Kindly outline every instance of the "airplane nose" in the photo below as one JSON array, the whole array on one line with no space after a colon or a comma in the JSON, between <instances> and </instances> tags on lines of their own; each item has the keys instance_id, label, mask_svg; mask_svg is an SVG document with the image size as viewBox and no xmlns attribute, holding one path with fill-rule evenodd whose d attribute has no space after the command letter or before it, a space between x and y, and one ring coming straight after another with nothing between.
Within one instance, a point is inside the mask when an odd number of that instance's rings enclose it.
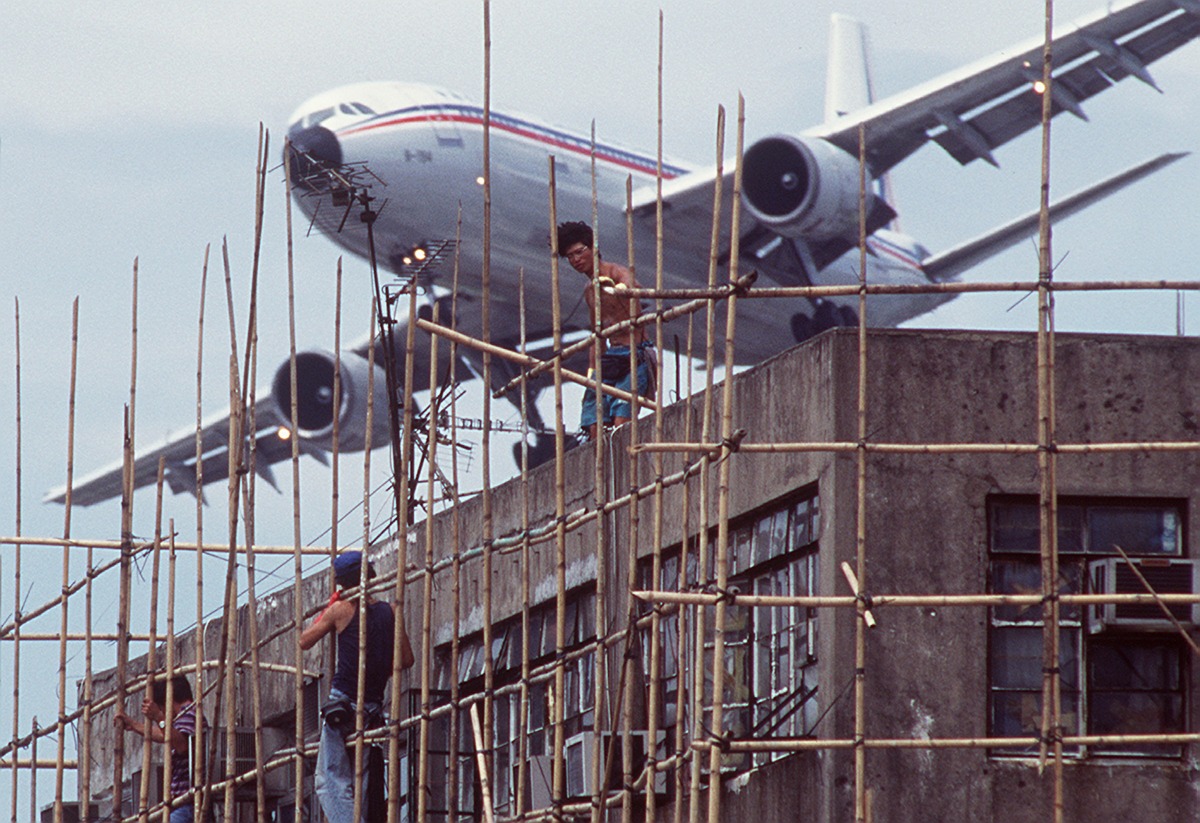
<instances>
[{"instance_id":1,"label":"airplane nose","mask_svg":"<svg viewBox=\"0 0 1200 823\"><path fill-rule=\"evenodd\" d=\"M321 172L339 166L343 163L343 155L337 136L329 129L319 125L289 131L289 142L285 150L285 160L289 165L290 173L295 184L313 187L314 181L308 179Z\"/></svg>"}]
</instances>

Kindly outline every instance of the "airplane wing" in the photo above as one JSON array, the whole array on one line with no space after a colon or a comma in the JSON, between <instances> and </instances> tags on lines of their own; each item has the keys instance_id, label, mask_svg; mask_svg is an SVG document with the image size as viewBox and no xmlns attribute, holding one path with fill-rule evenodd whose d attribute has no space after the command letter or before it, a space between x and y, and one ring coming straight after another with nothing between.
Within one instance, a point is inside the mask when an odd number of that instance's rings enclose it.
<instances>
[{"instance_id":1,"label":"airplane wing","mask_svg":"<svg viewBox=\"0 0 1200 823\"><path fill-rule=\"evenodd\" d=\"M858 189L853 174L859 151L859 126L865 133L865 149L871 180L877 179L929 141L936 142L962 165L980 158L995 164L992 150L1040 124L1042 98L1033 87L1041 76L1043 38L1035 37L1014 47L795 136L764 138L746 149L748 211L742 216L743 254L755 258L760 270L778 280L795 282L827 265L854 245L857 234L857 206L847 198ZM1147 65L1200 35L1200 2L1196 0L1137 0L1058 29L1052 47L1055 63L1051 90L1053 114L1068 111L1086 120L1082 103L1130 74L1157 89ZM706 255L716 178L716 166L697 170L663 183L665 231L673 243L704 243ZM794 201L780 204L777 222L765 218L749 192L750 155L757 145L775 154L762 176L771 189L767 194L782 199L792 196L785 189L797 188ZM653 232L656 193L650 186L634 193L633 212L641 230ZM830 203L827 214L848 213L853 217L838 227L819 225L822 190L832 192L838 184L845 194L841 203ZM884 226L896 215L882 199L876 198L867 219L868 234ZM795 264L789 271L764 265L780 243L796 246ZM723 214L729 215L734 172L731 163L723 170ZM793 215L811 207L817 231L792 222ZM820 155L831 146L841 150L838 156Z\"/></svg>"},{"instance_id":2,"label":"airplane wing","mask_svg":"<svg viewBox=\"0 0 1200 823\"><path fill-rule=\"evenodd\" d=\"M198 494L196 465L197 433L195 427L170 434L163 443L141 451L133 457L134 489L156 484L159 460L164 461L164 481L174 493L187 492ZM291 458L291 441L279 437L280 423L265 389L255 404L256 431L253 436L256 450L256 467L260 476L275 488L271 464ZM203 420L200 429L200 445L202 456L202 477L205 485L227 479L230 417L227 410ZM121 494L124 461L118 461L72 483L71 505L89 506ZM65 503L67 490L65 486L48 491L42 502ZM301 439L301 453L311 453L324 463L328 462L322 450L316 449Z\"/></svg>"},{"instance_id":3,"label":"airplane wing","mask_svg":"<svg viewBox=\"0 0 1200 823\"><path fill-rule=\"evenodd\" d=\"M876 177L891 168L932 139L963 165L976 159L996 163L990 151L1040 124L1042 101L1033 84L1041 79L1043 39L1036 37L1004 51L805 133L826 139L857 157L859 125L865 126L868 164ZM1146 66L1200 35L1200 6L1174 0L1139 0L1058 28L1053 39L1052 108L1055 115L1067 110L1086 120L1082 103L1130 75L1158 89Z\"/></svg>"},{"instance_id":4,"label":"airplane wing","mask_svg":"<svg viewBox=\"0 0 1200 823\"><path fill-rule=\"evenodd\" d=\"M375 445L388 442L387 390L381 339L377 338L374 379L370 375L370 339L366 338L342 351L339 359L330 351L315 349L297 353L298 430L290 431L291 376L289 359L279 365L270 384L258 389L254 406L254 433L247 433L243 459L248 461L251 443L255 451L255 470L262 479L277 489L272 466L292 457L292 437L299 443L299 451L326 465L333 445L333 382L336 363L341 368L341 399L337 412L339 449L345 453L365 448L368 395L373 393L376 412L370 439ZM196 427L169 434L165 441L139 451L134 457L134 489L155 484L160 458L164 463L164 480L175 493L203 494L197 483ZM228 478L230 414L228 408L204 420L200 426L202 479L205 486ZM122 495L123 464L118 461L72 483L72 505L88 506ZM428 386L428 335L416 336L414 386ZM393 341L402 359L406 339L407 319L395 323ZM42 502L66 503L66 486L48 491Z\"/></svg>"}]
</instances>

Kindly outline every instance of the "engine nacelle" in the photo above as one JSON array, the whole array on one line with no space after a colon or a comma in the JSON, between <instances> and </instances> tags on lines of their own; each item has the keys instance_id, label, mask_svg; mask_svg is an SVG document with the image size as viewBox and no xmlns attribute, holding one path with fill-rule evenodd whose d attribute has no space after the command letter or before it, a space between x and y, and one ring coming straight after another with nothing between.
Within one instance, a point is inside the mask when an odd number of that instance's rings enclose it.
<instances>
[{"instance_id":1,"label":"engine nacelle","mask_svg":"<svg viewBox=\"0 0 1200 823\"><path fill-rule=\"evenodd\" d=\"M780 235L793 238L824 239L857 235L859 219L859 165L856 158L826 140L786 135L777 135L758 140L743 153L743 200L750 213L759 221ZM868 184L866 205L869 212L874 198Z\"/></svg>"},{"instance_id":2,"label":"engine nacelle","mask_svg":"<svg viewBox=\"0 0 1200 823\"><path fill-rule=\"evenodd\" d=\"M325 350L311 350L296 354L298 437L311 444L332 451L333 443L335 354ZM370 367L366 358L354 352L343 351L340 360L341 381L339 406L337 410L339 449L345 451L362 450L366 445L368 394ZM374 398L372 445L386 445L388 428L387 388L385 370L376 363L373 388ZM280 421L289 426L291 418L291 375L289 362L285 361L276 372L272 384L271 397Z\"/></svg>"}]
</instances>

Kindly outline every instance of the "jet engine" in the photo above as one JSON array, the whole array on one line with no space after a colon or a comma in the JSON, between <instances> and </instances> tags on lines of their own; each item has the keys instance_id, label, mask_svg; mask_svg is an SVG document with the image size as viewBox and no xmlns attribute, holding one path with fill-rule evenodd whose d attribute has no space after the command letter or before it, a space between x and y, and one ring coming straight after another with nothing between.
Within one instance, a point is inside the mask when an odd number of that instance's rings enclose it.
<instances>
[{"instance_id":1,"label":"jet engine","mask_svg":"<svg viewBox=\"0 0 1200 823\"><path fill-rule=\"evenodd\" d=\"M788 237L818 240L856 235L859 219L859 165L856 158L826 140L787 135L776 135L758 140L743 153L743 200L750 213L760 222L778 234ZM866 206L869 211L873 201L873 193L868 185Z\"/></svg>"},{"instance_id":2,"label":"jet engine","mask_svg":"<svg viewBox=\"0 0 1200 823\"><path fill-rule=\"evenodd\" d=\"M325 350L311 350L296 354L297 420L297 435L309 444L332 451L333 443L335 354ZM370 366L366 358L355 352L343 351L340 360L340 402L337 410L339 449L344 451L363 450L366 443L369 376ZM376 363L373 386L374 398L372 445L377 446L386 444L388 426L387 389L384 369ZM291 372L289 362L285 361L276 372L272 384L271 397L280 420L286 427L291 421Z\"/></svg>"}]
</instances>

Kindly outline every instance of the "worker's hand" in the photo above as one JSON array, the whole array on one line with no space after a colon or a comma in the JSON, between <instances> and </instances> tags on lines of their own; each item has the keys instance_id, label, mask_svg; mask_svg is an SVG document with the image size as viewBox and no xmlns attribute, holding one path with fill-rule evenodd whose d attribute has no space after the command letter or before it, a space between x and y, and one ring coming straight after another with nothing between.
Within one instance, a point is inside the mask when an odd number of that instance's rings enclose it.
<instances>
[{"instance_id":1,"label":"worker's hand","mask_svg":"<svg viewBox=\"0 0 1200 823\"><path fill-rule=\"evenodd\" d=\"M162 709L150 698L144 698L142 704L143 715L148 719L155 722L162 721L164 716Z\"/></svg>"}]
</instances>

